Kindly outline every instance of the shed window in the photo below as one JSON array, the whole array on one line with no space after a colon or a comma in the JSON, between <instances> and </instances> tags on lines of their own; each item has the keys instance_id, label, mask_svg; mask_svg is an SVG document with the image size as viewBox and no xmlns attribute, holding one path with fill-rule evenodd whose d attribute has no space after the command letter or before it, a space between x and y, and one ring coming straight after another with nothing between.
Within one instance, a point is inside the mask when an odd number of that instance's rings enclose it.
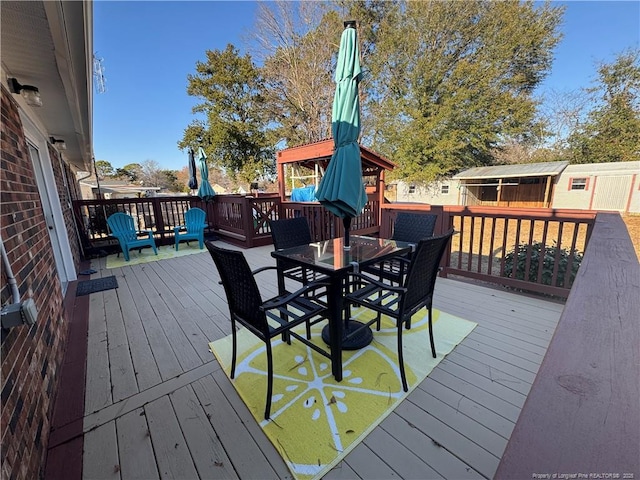
<instances>
[{"instance_id":1,"label":"shed window","mask_svg":"<svg viewBox=\"0 0 640 480\"><path fill-rule=\"evenodd\" d=\"M585 190L587 186L587 178L572 178L571 181L571 190Z\"/></svg>"},{"instance_id":2,"label":"shed window","mask_svg":"<svg viewBox=\"0 0 640 480\"><path fill-rule=\"evenodd\" d=\"M415 185L410 185L409 188L408 193L411 194L415 193L416 189Z\"/></svg>"},{"instance_id":3,"label":"shed window","mask_svg":"<svg viewBox=\"0 0 640 480\"><path fill-rule=\"evenodd\" d=\"M441 185L441 194L448 194L449 192L449 185Z\"/></svg>"}]
</instances>

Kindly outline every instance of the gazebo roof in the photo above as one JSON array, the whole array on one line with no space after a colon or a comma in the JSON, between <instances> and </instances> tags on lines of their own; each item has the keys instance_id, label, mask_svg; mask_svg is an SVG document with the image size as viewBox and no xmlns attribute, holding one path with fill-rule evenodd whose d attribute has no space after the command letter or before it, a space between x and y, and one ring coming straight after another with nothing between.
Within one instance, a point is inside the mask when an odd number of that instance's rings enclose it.
<instances>
[{"instance_id":1,"label":"gazebo roof","mask_svg":"<svg viewBox=\"0 0 640 480\"><path fill-rule=\"evenodd\" d=\"M334 140L330 138L325 140L289 148L277 152L277 165L295 163L312 168L314 163L318 163L326 169L334 150ZM363 175L371 174L379 170L392 170L396 165L386 158L364 146L360 145Z\"/></svg>"}]
</instances>

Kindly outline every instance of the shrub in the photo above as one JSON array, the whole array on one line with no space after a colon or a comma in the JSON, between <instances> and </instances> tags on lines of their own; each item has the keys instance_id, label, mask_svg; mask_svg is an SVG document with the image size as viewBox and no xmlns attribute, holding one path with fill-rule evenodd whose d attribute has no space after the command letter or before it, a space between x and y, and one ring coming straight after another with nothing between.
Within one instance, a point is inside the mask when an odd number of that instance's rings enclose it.
<instances>
[{"instance_id":1,"label":"shrub","mask_svg":"<svg viewBox=\"0 0 640 480\"><path fill-rule=\"evenodd\" d=\"M506 255L503 276L508 277L513 277L513 269L514 261L517 262L516 266L515 279L537 282L539 268L541 255L545 255L542 262L542 272L541 283L545 285L551 285L556 256L558 253L558 247L554 245L543 248L543 244L539 242L533 242L531 246L528 244L520 244ZM571 253L565 249L560 249L556 286L561 287L569 287L573 282L583 257L581 253L575 251ZM528 278L525 278L525 272L527 257L531 250L530 266ZM571 256L573 257L568 281L566 283L567 270Z\"/></svg>"}]
</instances>

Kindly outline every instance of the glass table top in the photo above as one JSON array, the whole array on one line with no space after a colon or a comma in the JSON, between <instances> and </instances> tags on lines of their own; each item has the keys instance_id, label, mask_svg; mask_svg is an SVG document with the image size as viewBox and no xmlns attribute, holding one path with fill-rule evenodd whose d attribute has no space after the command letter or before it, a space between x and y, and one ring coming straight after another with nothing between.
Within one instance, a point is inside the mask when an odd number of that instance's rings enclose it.
<instances>
[{"instance_id":1,"label":"glass table top","mask_svg":"<svg viewBox=\"0 0 640 480\"><path fill-rule=\"evenodd\" d=\"M274 258L312 266L316 269L329 272L342 270L356 265L360 266L376 262L384 258L409 252L413 245L407 242L363 236L351 235L350 240L350 247L347 251L344 247L344 238L337 238L276 251L271 253Z\"/></svg>"}]
</instances>

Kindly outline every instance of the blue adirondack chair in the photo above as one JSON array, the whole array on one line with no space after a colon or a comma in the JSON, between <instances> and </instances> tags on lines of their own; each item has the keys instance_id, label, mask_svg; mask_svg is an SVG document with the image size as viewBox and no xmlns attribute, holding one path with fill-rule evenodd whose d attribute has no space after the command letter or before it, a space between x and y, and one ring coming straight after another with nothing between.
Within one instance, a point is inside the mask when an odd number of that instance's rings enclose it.
<instances>
[{"instance_id":1,"label":"blue adirondack chair","mask_svg":"<svg viewBox=\"0 0 640 480\"><path fill-rule=\"evenodd\" d=\"M129 251L136 248L140 251L145 246L150 246L157 256L157 250L154 238L151 230L144 230L138 231L135 227L134 219L129 215L125 213L115 213L108 217L107 222L113 236L117 238L118 240L126 261L129 261Z\"/></svg>"},{"instance_id":2,"label":"blue adirondack chair","mask_svg":"<svg viewBox=\"0 0 640 480\"><path fill-rule=\"evenodd\" d=\"M200 249L204 249L204 229L207 225L205 221L206 215L202 209L194 207L185 212L185 225L182 225L174 227L175 239L175 250L179 251L179 243L182 241L187 241L187 245L190 240L198 240Z\"/></svg>"}]
</instances>

